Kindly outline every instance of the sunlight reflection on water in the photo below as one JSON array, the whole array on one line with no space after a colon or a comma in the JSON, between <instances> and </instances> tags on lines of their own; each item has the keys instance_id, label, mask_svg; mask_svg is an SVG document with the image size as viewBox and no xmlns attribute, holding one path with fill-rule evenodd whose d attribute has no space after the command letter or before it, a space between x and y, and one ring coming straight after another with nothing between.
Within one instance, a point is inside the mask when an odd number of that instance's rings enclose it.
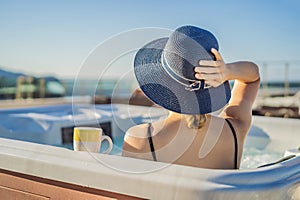
<instances>
[{"instance_id":1,"label":"sunlight reflection on water","mask_svg":"<svg viewBox=\"0 0 300 200\"><path fill-rule=\"evenodd\" d=\"M247 169L256 168L259 166L274 162L278 160L283 157L282 153L275 152L269 151L260 150L255 148L250 148L252 147L248 148L244 148L243 156L242 159L240 169Z\"/></svg>"}]
</instances>

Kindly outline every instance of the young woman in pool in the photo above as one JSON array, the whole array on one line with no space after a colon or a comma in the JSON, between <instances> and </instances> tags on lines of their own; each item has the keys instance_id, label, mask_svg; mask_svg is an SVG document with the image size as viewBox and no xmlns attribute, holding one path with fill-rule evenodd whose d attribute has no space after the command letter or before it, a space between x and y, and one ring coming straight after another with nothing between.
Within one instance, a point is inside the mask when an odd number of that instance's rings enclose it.
<instances>
[{"instance_id":1,"label":"young woman in pool","mask_svg":"<svg viewBox=\"0 0 300 200\"><path fill-rule=\"evenodd\" d=\"M210 32L194 26L184 26L177 29L167 38L161 38L147 44L136 53L134 65L135 74L141 89L147 97L157 104L170 111L168 117L163 120L152 123L138 125L129 129L125 135L122 155L129 157L207 168L230 169L238 169L240 164L244 142L251 124L252 112L252 106L255 100L260 83L259 69L254 63L244 61L225 64L218 50L218 44L216 39ZM228 80L234 80L234 85L231 91Z\"/></svg>"}]
</instances>

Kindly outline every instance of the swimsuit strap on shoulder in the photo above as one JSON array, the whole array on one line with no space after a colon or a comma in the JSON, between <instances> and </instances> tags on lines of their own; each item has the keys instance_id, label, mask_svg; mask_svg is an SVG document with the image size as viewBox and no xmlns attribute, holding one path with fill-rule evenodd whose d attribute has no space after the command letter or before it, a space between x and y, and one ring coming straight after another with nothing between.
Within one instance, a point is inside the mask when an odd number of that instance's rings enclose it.
<instances>
[{"instance_id":1,"label":"swimsuit strap on shoulder","mask_svg":"<svg viewBox=\"0 0 300 200\"><path fill-rule=\"evenodd\" d=\"M229 120L230 119L225 119L229 126L232 132L234 138L235 148L235 154L234 161L235 163L234 162L235 169L238 169L238 144L236 132L233 126Z\"/></svg>"},{"instance_id":2,"label":"swimsuit strap on shoulder","mask_svg":"<svg viewBox=\"0 0 300 200\"><path fill-rule=\"evenodd\" d=\"M151 129L151 123L149 123L148 126L147 135L148 133L148 139L150 147L152 154L153 160L156 161L157 161L157 160L156 156L153 142L152 138Z\"/></svg>"}]
</instances>

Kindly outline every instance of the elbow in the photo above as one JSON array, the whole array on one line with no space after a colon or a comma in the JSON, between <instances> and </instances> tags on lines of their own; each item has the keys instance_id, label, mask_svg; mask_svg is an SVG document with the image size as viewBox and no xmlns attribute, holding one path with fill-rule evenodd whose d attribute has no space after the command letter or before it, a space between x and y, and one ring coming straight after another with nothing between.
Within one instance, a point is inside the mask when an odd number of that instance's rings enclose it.
<instances>
[{"instance_id":1,"label":"elbow","mask_svg":"<svg viewBox=\"0 0 300 200\"><path fill-rule=\"evenodd\" d=\"M249 68L252 70L249 70L248 77L250 78L248 82L259 82L260 84L260 76L259 67L256 63L252 62L248 62Z\"/></svg>"},{"instance_id":2,"label":"elbow","mask_svg":"<svg viewBox=\"0 0 300 200\"><path fill-rule=\"evenodd\" d=\"M260 74L258 65L254 63L251 64L253 64L253 68L255 80L253 81L259 81L260 83Z\"/></svg>"}]
</instances>

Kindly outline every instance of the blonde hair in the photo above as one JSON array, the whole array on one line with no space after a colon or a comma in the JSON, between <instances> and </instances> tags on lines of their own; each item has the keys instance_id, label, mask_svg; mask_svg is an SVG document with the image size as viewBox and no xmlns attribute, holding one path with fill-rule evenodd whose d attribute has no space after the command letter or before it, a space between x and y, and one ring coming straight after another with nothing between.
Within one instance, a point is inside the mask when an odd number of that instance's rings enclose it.
<instances>
[{"instance_id":1,"label":"blonde hair","mask_svg":"<svg viewBox=\"0 0 300 200\"><path fill-rule=\"evenodd\" d=\"M204 114L200 114L198 115L184 115L184 117L186 121L188 128L199 129L201 129L204 125L206 121L206 115Z\"/></svg>"}]
</instances>

